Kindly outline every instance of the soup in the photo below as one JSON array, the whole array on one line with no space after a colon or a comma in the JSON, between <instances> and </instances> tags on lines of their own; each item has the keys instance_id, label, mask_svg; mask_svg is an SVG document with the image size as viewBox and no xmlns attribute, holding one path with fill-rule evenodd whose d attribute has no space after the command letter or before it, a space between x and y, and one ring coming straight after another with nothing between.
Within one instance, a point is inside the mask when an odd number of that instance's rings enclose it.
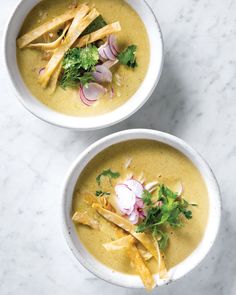
<instances>
[{"instance_id":1,"label":"soup","mask_svg":"<svg viewBox=\"0 0 236 295\"><path fill-rule=\"evenodd\" d=\"M130 274L139 274L140 269L134 267L134 263L141 263L133 260L128 252L130 235L144 264L151 274L159 272L160 276L167 270L177 265L191 254L198 245L203 237L208 215L208 195L206 186L199 172L189 159L172 147L155 141L145 140L133 140L111 146L100 153L89 162L79 177L73 196L72 214L78 236L81 241L90 253L103 264L117 271ZM148 243L148 239L159 249L162 256L162 264L156 261L153 249ZM146 287L151 289L152 283L145 282L141 275ZM127 263L129 257L132 263ZM155 244L155 237L158 244ZM120 232L121 227L124 231Z\"/></svg>"},{"instance_id":2,"label":"soup","mask_svg":"<svg viewBox=\"0 0 236 295\"><path fill-rule=\"evenodd\" d=\"M111 111L122 105L137 91L145 77L149 63L150 50L148 36L144 25L138 14L123 0L96 0L90 1L82 0L76 5L67 0L43 0L37 4L27 16L20 31L19 37L17 41L17 59L20 72L25 83L33 95L41 102L50 108L58 112L75 116L91 116L103 114ZM82 55L90 58L84 62L80 60Z\"/></svg>"}]
</instances>

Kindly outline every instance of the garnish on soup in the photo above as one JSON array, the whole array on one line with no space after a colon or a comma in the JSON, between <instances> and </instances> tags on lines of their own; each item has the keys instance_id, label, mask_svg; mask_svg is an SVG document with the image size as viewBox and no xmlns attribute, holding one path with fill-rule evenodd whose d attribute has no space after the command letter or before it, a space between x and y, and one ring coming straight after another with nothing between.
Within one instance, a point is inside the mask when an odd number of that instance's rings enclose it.
<instances>
[{"instance_id":1,"label":"garnish on soup","mask_svg":"<svg viewBox=\"0 0 236 295\"><path fill-rule=\"evenodd\" d=\"M121 31L120 21L108 24L101 14L95 7L91 7L86 4L82 4L71 8L63 14L56 17L39 26L27 33L17 39L17 45L19 49L30 48L33 50L40 50L47 60L45 66L39 69L39 74L38 81L42 88L49 88L52 95L59 84L63 89L70 88L77 88L79 96L84 105L89 107L93 105L102 97L109 92L111 97L114 97L114 82L113 75L116 71L115 65L124 65L131 68L137 67L136 57L137 45L130 45L121 52L115 34ZM50 43L47 37L45 42L36 42L43 36L50 36ZM117 96L121 95L118 92Z\"/></svg>"}]
</instances>

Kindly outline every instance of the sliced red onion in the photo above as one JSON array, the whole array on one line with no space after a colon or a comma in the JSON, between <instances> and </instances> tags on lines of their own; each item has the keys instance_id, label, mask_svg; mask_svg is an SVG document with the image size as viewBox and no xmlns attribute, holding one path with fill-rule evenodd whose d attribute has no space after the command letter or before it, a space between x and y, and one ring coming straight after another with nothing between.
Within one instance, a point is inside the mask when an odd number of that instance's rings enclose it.
<instances>
[{"instance_id":1,"label":"sliced red onion","mask_svg":"<svg viewBox=\"0 0 236 295\"><path fill-rule=\"evenodd\" d=\"M92 73L92 74L96 81L101 83L105 82L109 82L109 84L112 80L112 74L110 70L106 66L102 65L98 65L95 67L96 71Z\"/></svg>"},{"instance_id":2,"label":"sliced red onion","mask_svg":"<svg viewBox=\"0 0 236 295\"><path fill-rule=\"evenodd\" d=\"M134 179L129 179L125 181L124 184L127 185L128 188L134 193L137 198L142 198L142 194L144 189L143 185L138 181Z\"/></svg>"},{"instance_id":3,"label":"sliced red onion","mask_svg":"<svg viewBox=\"0 0 236 295\"><path fill-rule=\"evenodd\" d=\"M119 49L117 44L116 37L113 35L109 35L108 38L108 43L113 54L116 56L119 54Z\"/></svg>"}]
</instances>

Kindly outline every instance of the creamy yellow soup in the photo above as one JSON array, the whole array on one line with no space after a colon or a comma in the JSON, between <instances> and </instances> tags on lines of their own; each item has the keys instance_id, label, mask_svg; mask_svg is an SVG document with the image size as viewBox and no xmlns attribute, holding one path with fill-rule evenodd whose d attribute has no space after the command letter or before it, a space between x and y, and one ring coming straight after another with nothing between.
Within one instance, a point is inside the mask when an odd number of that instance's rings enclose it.
<instances>
[{"instance_id":1,"label":"creamy yellow soup","mask_svg":"<svg viewBox=\"0 0 236 295\"><path fill-rule=\"evenodd\" d=\"M190 255L199 244L203 236L208 216L208 195L206 186L202 177L197 169L187 157L175 149L169 146L155 141L145 140L136 140L114 145L105 150L92 159L83 171L78 180L74 193L72 210L72 214L77 211L86 211L93 215L93 210L86 203L83 196L88 192L94 194L99 188L95 178L104 170L109 169L113 171L117 171L122 175L117 179L112 179L112 187L130 175L137 179L142 174L145 181L150 182L156 180L170 187L175 181L181 181L184 189L182 197L190 203L196 203L198 206L191 207L193 218L189 220L183 219L184 226L178 229L169 227L165 228L169 235L169 243L164 253L166 265L168 269L178 264ZM102 245L117 239L112 225L102 217L98 216L98 222L103 224L106 229L105 232L92 229L87 226L79 224L75 224L78 235L78 237L90 253L101 262L114 270L125 273L134 274L134 271L130 264L125 250L108 252ZM110 190L111 194L108 198L109 202L117 209L115 193L111 186L109 181L105 182L102 188L105 192ZM157 272L157 264L153 257L147 264L152 273ZM128 169L126 163L131 160Z\"/></svg>"},{"instance_id":2,"label":"creamy yellow soup","mask_svg":"<svg viewBox=\"0 0 236 295\"><path fill-rule=\"evenodd\" d=\"M43 68L48 63L44 59L44 55L38 50L26 48L21 49L17 49L17 56L18 64L23 80L33 95L44 104L55 111L69 115L78 116L92 116L110 112L123 104L137 91L145 77L149 63L150 50L149 49L149 41L145 27L141 19L135 11L123 0L95 0L91 1L81 0L77 3L87 3L91 6L94 5L108 24L119 20L122 30L116 34L118 43L121 50L132 44L138 45L136 54L138 65L134 70L123 65L118 65L112 68L114 96L112 97L111 89L109 88L107 93L93 105L88 107L81 102L79 95L78 89L68 88L65 90L58 86L56 90L52 95L48 89L43 89L38 82L39 74L39 69ZM26 18L21 29L19 37L26 33L52 18L65 12L71 4L71 0L43 0L33 8Z\"/></svg>"}]
</instances>

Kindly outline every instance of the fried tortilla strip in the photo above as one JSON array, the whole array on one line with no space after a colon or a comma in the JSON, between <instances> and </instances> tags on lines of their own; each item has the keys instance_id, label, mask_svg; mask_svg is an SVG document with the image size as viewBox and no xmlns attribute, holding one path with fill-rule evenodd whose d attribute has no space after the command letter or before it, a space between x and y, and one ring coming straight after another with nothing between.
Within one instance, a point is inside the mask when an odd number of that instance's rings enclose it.
<instances>
[{"instance_id":1,"label":"fried tortilla strip","mask_svg":"<svg viewBox=\"0 0 236 295\"><path fill-rule=\"evenodd\" d=\"M113 251L120 250L125 248L129 248L131 242L132 244L135 240L131 235L127 235L123 237L112 242L103 244L104 248L108 251Z\"/></svg>"},{"instance_id":2,"label":"fried tortilla strip","mask_svg":"<svg viewBox=\"0 0 236 295\"><path fill-rule=\"evenodd\" d=\"M84 201L89 205L92 206L93 203L99 203L97 198L92 194L88 192L83 194L84 195L83 197Z\"/></svg>"},{"instance_id":3,"label":"fried tortilla strip","mask_svg":"<svg viewBox=\"0 0 236 295\"><path fill-rule=\"evenodd\" d=\"M98 30L90 34L88 34L84 36L79 39L77 45L76 43L76 47L83 47L89 44L102 39L111 34L121 31L121 27L119 22L115 22L111 24L109 24Z\"/></svg>"},{"instance_id":4,"label":"fried tortilla strip","mask_svg":"<svg viewBox=\"0 0 236 295\"><path fill-rule=\"evenodd\" d=\"M116 212L116 211L109 201L108 201L106 197L102 196L104 197L97 197L97 198L93 195L89 193L85 193L87 194L84 197L84 199L87 204L92 206L93 203L96 203L101 204L102 207L112 212Z\"/></svg>"},{"instance_id":5,"label":"fried tortilla strip","mask_svg":"<svg viewBox=\"0 0 236 295\"><path fill-rule=\"evenodd\" d=\"M17 44L18 48L23 48L29 44L33 41L40 37L44 34L55 28L60 25L61 25L67 21L72 19L75 17L76 11L75 9L67 11L63 14L58 16L47 22L43 24L31 31L25 34L19 38L17 40Z\"/></svg>"},{"instance_id":6,"label":"fried tortilla strip","mask_svg":"<svg viewBox=\"0 0 236 295\"><path fill-rule=\"evenodd\" d=\"M139 243L136 245L139 252L142 257L145 261L147 261L151 259L153 257L151 253L143 247L141 243Z\"/></svg>"},{"instance_id":7,"label":"fried tortilla strip","mask_svg":"<svg viewBox=\"0 0 236 295\"><path fill-rule=\"evenodd\" d=\"M63 39L70 26L70 24L68 24L64 29L61 35L55 41L48 43L38 43L32 44L32 43L26 46L29 48L37 49L42 50L53 50L57 48L61 43L61 42Z\"/></svg>"},{"instance_id":8,"label":"fried tortilla strip","mask_svg":"<svg viewBox=\"0 0 236 295\"><path fill-rule=\"evenodd\" d=\"M59 76L61 72L62 67L62 63L60 63L57 67L53 74L52 75L49 83L50 95L51 95L55 92L57 85L57 81L58 83Z\"/></svg>"},{"instance_id":9,"label":"fried tortilla strip","mask_svg":"<svg viewBox=\"0 0 236 295\"><path fill-rule=\"evenodd\" d=\"M106 219L120 227L131 234L134 237L151 253L156 260L158 260L158 256L157 253L156 248L153 243L152 239L151 239L144 233L137 233L135 230L135 226L126 219L113 212L111 212L103 208L98 204L93 203L92 207L101 215Z\"/></svg>"},{"instance_id":10,"label":"fried tortilla strip","mask_svg":"<svg viewBox=\"0 0 236 295\"><path fill-rule=\"evenodd\" d=\"M157 240L153 238L153 242L156 248L157 253L158 257L158 272L161 279L164 279L168 277L168 274L166 266L163 258L159 247L158 242Z\"/></svg>"},{"instance_id":11,"label":"fried tortilla strip","mask_svg":"<svg viewBox=\"0 0 236 295\"><path fill-rule=\"evenodd\" d=\"M136 246L132 243L130 243L130 245L127 251L128 257L130 258L132 267L134 268L139 275L145 287L148 291L151 291L156 285L156 283L150 271L145 264Z\"/></svg>"},{"instance_id":12,"label":"fried tortilla strip","mask_svg":"<svg viewBox=\"0 0 236 295\"><path fill-rule=\"evenodd\" d=\"M44 87L46 87L50 78L52 74L55 70L58 65L62 60L64 56L64 55L67 51L73 44L79 36L84 30L99 14L97 10L96 9L92 9L90 13L86 16L85 16L89 10L89 7L86 5L82 5L77 12L77 13L74 19L63 43L56 49L55 50L53 55L46 67L44 72L39 78L39 83Z\"/></svg>"},{"instance_id":13,"label":"fried tortilla strip","mask_svg":"<svg viewBox=\"0 0 236 295\"><path fill-rule=\"evenodd\" d=\"M90 227L94 229L99 230L100 228L98 221L93 218L85 211L86 212L75 212L72 218L72 219L74 222L89 226Z\"/></svg>"},{"instance_id":14,"label":"fried tortilla strip","mask_svg":"<svg viewBox=\"0 0 236 295\"><path fill-rule=\"evenodd\" d=\"M128 235L123 233L123 235L120 235L119 233L118 237L122 236L124 237L119 238L116 240L112 242L103 244L103 245L107 251L114 251L123 249L129 247L131 241L134 242L137 240L131 235ZM136 246L142 258L146 261L151 259L152 258L152 254L142 247L142 246L140 243L136 245Z\"/></svg>"}]
</instances>

